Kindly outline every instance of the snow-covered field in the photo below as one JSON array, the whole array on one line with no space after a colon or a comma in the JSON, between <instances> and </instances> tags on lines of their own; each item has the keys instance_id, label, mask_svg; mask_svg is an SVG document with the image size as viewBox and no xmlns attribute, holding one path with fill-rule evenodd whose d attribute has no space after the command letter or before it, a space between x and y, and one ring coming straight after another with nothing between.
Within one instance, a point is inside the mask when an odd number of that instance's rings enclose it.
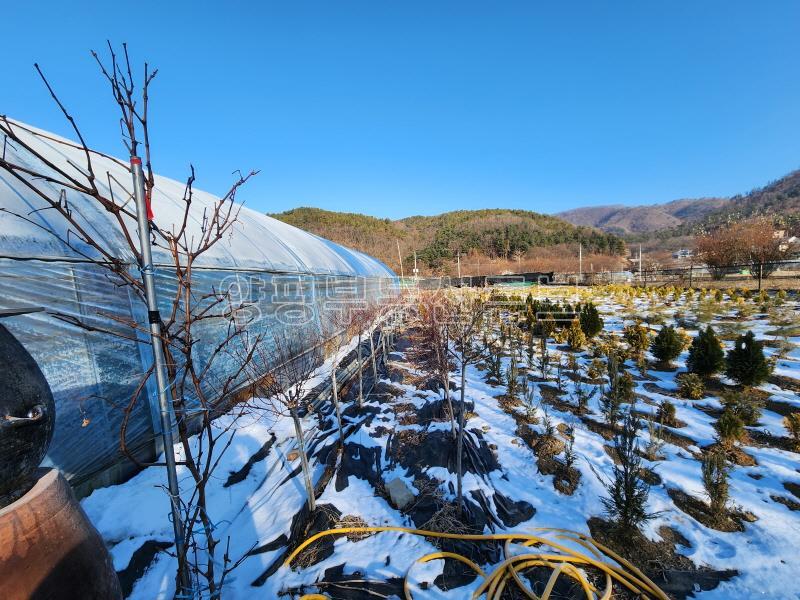
<instances>
[{"instance_id":1,"label":"snow-covered field","mask_svg":"<svg viewBox=\"0 0 800 600\"><path fill-rule=\"evenodd\" d=\"M800 455L786 448L783 415L800 409L800 332L796 300L770 300L768 313L754 300L687 300L682 296L630 297L619 292L536 288L539 296L593 299L605 320L604 335L617 335L636 318L646 319L654 332L663 324L680 324L690 336L710 321L729 349L735 334L751 329L759 340L769 341L764 353L776 357L775 377L760 387L769 398L760 420L740 449L755 460L752 466L734 466L730 478L731 506L749 516L741 531L722 532L702 524L672 501L676 490L705 502L699 457L702 448L715 442L714 422L722 404L712 390L701 401L678 398L675 376L685 370L686 351L674 362L675 370L649 369L643 377L630 360L627 366L636 379L635 411L653 415L662 399L675 403L678 426L660 452L662 460L643 462L657 476L650 490L648 509L659 514L642 528L646 537L659 542L667 526L676 534L675 552L714 572L738 571L694 588L694 597L703 599L800 598ZM378 533L357 541L341 537L304 561L305 568L292 570L279 565L306 500L291 420L257 413L236 427L234 439L210 488L209 510L224 546L229 537L231 558L250 554L225 582L224 598L274 598L288 591L297 595L317 591L336 597L372 597L342 591L347 580L389 581L383 597L392 597L413 561L436 548L424 538L393 532ZM470 459L465 463L464 489L470 511L482 511L484 531L530 532L535 527L559 527L589 534L588 518L605 516L601 498L608 494L598 476L610 476L613 464L606 447L611 443L590 422L602 422L598 393L589 402L585 415L570 409L576 384L566 377L557 391L554 370L544 382L535 368L528 373L537 397L532 436L542 437L544 410L563 439L571 432L579 479L573 493L560 493L520 428L524 405L500 402L506 386L488 384L484 365L468 367L466 388ZM367 524L420 527L455 497L449 419L441 417L441 394L430 389L407 361L402 346L392 354L385 375L362 407L346 402L347 443L316 503L330 514L329 526L355 516ZM117 569L132 586L129 597L147 599L172 597L175 560L152 541L167 549L172 536L163 469L150 467L126 483L96 491L81 503L109 546ZM323 478L325 460L337 447L334 416L330 409L305 417L315 482ZM415 598L465 598L480 584L475 578L448 592L437 587L447 570L445 560L415 566L410 578ZM404 512L394 509L384 486L396 477L405 482L417 499ZM591 347L575 356L584 370L592 363ZM569 352L551 339L548 347L553 354ZM650 439L646 427L640 432L642 446Z\"/></svg>"}]
</instances>

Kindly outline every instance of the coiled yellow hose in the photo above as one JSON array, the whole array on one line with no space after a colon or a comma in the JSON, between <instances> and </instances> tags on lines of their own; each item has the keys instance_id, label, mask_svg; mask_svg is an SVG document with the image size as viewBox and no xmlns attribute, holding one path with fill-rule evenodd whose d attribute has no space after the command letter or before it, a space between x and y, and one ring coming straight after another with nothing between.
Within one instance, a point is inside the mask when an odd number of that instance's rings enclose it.
<instances>
[{"instance_id":1,"label":"coiled yellow hose","mask_svg":"<svg viewBox=\"0 0 800 600\"><path fill-rule=\"evenodd\" d=\"M479 534L452 534L400 527L385 526L381 527L352 527L331 529L313 535L297 547L284 562L284 567L290 567L292 562L306 547L325 536L354 533L387 532L398 532L427 537L453 539L481 542L494 541L504 541L505 560L488 574L466 556L450 552L436 552L428 554L414 561L407 571L404 580L404 591L406 600L413 600L410 589L409 576L414 565L444 558L454 559L470 567L483 581L472 595L473 599L499 600L507 585L512 581L530 600L548 600L558 579L562 575L572 578L581 586L587 600L610 600L614 581L643 598L651 598L655 600L669 600L665 593L661 590L635 566L611 550L586 535L564 529L550 528L535 528L536 535L519 533ZM535 594L519 575L526 569L540 566L550 568L552 572L541 595ZM581 567L590 567L605 574L605 583L602 592L590 582ZM544 546L551 548L552 552L534 552L512 555L511 544L516 543L525 547ZM571 549L555 540L571 542L587 549L588 555ZM306 594L299 600L328 600L327 596L320 594ZM610 558L618 564L609 563L606 558Z\"/></svg>"}]
</instances>

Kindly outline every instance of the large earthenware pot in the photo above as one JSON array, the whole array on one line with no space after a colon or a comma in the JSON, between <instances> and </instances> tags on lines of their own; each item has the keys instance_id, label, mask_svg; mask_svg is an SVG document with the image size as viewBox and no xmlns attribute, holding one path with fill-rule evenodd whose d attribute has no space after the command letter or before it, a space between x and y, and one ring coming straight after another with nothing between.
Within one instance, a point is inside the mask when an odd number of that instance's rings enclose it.
<instances>
[{"instance_id":1,"label":"large earthenware pot","mask_svg":"<svg viewBox=\"0 0 800 600\"><path fill-rule=\"evenodd\" d=\"M55 415L54 401L49 386L37 364L28 351L0 324L0 508L15 500L30 489L35 481L33 475L44 457L52 438Z\"/></svg>"},{"instance_id":2,"label":"large earthenware pot","mask_svg":"<svg viewBox=\"0 0 800 600\"><path fill-rule=\"evenodd\" d=\"M68 483L56 469L39 469L35 474L38 478L33 488L16 501L0 510L0 598L7 600L106 600L119 600L122 596L119 583L109 554L101 538L76 499Z\"/></svg>"}]
</instances>

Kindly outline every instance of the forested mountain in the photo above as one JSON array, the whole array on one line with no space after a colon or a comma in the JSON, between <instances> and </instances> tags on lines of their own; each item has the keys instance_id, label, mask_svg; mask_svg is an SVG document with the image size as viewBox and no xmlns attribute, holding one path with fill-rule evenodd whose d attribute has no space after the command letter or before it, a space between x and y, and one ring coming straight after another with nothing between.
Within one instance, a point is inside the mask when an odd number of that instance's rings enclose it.
<instances>
[{"instance_id":1,"label":"forested mountain","mask_svg":"<svg viewBox=\"0 0 800 600\"><path fill-rule=\"evenodd\" d=\"M350 213L342 213L303 207L276 214L271 216L321 236L371 254L395 269L400 268L396 244L399 240L404 261L411 259L415 250L420 265L429 272L450 271L458 253L471 256L473 260L516 261L519 265L535 249L582 244L586 254L616 256L625 252L624 242L618 236L587 227L575 226L558 218L524 210L490 209L471 211L456 211L434 216L414 216L395 221Z\"/></svg>"}]
</instances>

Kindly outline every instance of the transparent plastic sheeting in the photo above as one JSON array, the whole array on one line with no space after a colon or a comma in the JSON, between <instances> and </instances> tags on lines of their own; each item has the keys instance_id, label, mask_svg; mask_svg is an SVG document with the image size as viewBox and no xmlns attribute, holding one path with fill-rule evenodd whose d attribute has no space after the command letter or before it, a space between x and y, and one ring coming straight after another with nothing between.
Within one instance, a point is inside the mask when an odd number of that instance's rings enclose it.
<instances>
[{"instance_id":1,"label":"transparent plastic sheeting","mask_svg":"<svg viewBox=\"0 0 800 600\"><path fill-rule=\"evenodd\" d=\"M120 429L124 412L152 359L146 337L135 342L136 331L124 323L134 321L146 327L147 317L145 305L124 286L113 286L103 269L94 265L0 259L0 307L24 305L44 307L45 311L2 320L4 324L31 353L44 372L56 401L56 429L47 459L77 485L99 486L121 480L134 466L120 452ZM223 285L248 305L237 318L246 325L250 341L261 335L264 356L269 356L274 331L286 328L310 342L320 340L319 333L335 331L336 317L351 307L385 302L397 295L396 280L388 278L359 278L304 274L296 275L205 270L195 271L193 286L197 296ZM155 385L153 377L132 410L127 427L126 444L140 460L151 460L158 446L159 418ZM205 365L213 349L228 332L229 322L214 318L197 325L193 359L198 366ZM222 381L242 364L236 343L216 359L207 381ZM157 278L161 312L167 314L175 287L167 273L158 271ZM89 331L70 322L72 318L104 331ZM268 371L265 361L256 361L258 367ZM241 376L244 384L249 373Z\"/></svg>"},{"instance_id":2,"label":"transparent plastic sheeting","mask_svg":"<svg viewBox=\"0 0 800 600\"><path fill-rule=\"evenodd\" d=\"M61 469L73 484L90 488L121 480L132 470L133 464L121 455L119 434L124 411L152 360L146 339L136 340L131 321L147 329L147 310L139 298L110 279L107 271L81 257L81 251L93 255L88 247L76 253L59 242L52 232L66 238L67 226L53 210L41 210L46 204L35 192L4 170L0 172L0 254L0 307L41 306L46 311L2 320L4 324L35 357L52 388L56 402L56 428L47 461ZM303 338L313 341L321 330L330 331L331 316L352 303L376 304L399 293L394 273L377 260L243 207L231 232L195 263L192 288L198 297L212 290L229 289L249 305L242 317L252 338L264 332L268 340L276 328L287 327L316 332ZM15 143L5 142L6 158L35 172L48 173L47 161L69 172L75 179L85 181L86 160L83 150L73 143L22 124L14 124L16 133L46 158L46 163ZM65 191L66 202L84 229L122 260L134 260L117 223L92 200L72 191ZM157 449L158 417L154 378L132 410L127 427L127 447L143 459L150 460ZM158 176L152 202L157 228L168 231L183 219L184 184ZM131 178L126 161L92 154L97 186L120 200L130 193ZM227 332L228 323L211 320L198 327L193 360L201 365ZM189 216L190 235L199 236L203 215L217 199L211 195L195 189ZM175 286L167 268L158 268L157 279L162 313L168 311ZM238 367L235 349L215 361L216 369L208 380L223 380ZM63 190L38 178L30 184L57 199ZM154 248L155 263L169 266L173 260L161 248ZM90 331L69 322L74 319L120 334ZM131 222L128 230L136 232L135 223Z\"/></svg>"},{"instance_id":3,"label":"transparent plastic sheeting","mask_svg":"<svg viewBox=\"0 0 800 600\"><path fill-rule=\"evenodd\" d=\"M311 234L243 206L232 231L199 258L195 266L247 269L265 271L344 275L368 277L394 277L394 273L378 260ZM0 204L7 212L0 212L0 255L25 258L57 256L77 258L77 254L61 246L51 232L67 238L66 223L51 211L40 211L47 204L36 193L7 172L0 170ZM117 257L130 262L134 258L114 216L103 210L94 200L67 189L62 197L83 229ZM72 142L20 123L11 122L16 134L38 154L79 181L86 182L87 161L83 150ZM156 175L152 201L155 225L162 231L176 230L184 220L184 183ZM131 192L131 175L127 161L92 153L92 167L95 174L95 184L105 196L123 202ZM195 188L187 222L188 238L200 239L201 225L219 198ZM21 145L0 141L8 161L25 167L33 172L48 173L52 168ZM49 197L58 199L63 191L58 187L39 180L32 180L36 187L47 192ZM172 258L161 248L154 248L155 263L172 264ZM128 231L136 232L135 221L126 218ZM247 185L239 191L238 199L247 198ZM10 213L27 216L32 222L27 222ZM80 249L91 256L93 252L89 247Z\"/></svg>"}]
</instances>

